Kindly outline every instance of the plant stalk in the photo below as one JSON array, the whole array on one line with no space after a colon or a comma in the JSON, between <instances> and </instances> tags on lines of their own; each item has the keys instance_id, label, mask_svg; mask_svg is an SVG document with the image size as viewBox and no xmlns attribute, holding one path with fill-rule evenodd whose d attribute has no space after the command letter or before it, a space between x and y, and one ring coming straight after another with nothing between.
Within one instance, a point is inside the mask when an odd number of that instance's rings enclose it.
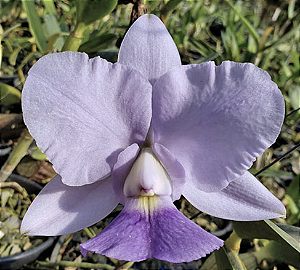
<instances>
[{"instance_id":1,"label":"plant stalk","mask_svg":"<svg viewBox=\"0 0 300 270\"><path fill-rule=\"evenodd\" d=\"M3 182L7 180L7 179L21 160L25 155L27 151L33 140L27 129L22 133L22 134L16 146L14 146L13 150L10 154L8 158L2 167L0 171L0 182Z\"/></svg>"},{"instance_id":2,"label":"plant stalk","mask_svg":"<svg viewBox=\"0 0 300 270\"><path fill-rule=\"evenodd\" d=\"M240 249L240 245L242 240L243 239L239 237L234 230L233 231L229 237L227 240L226 238L225 245L228 247L235 253L238 254Z\"/></svg>"},{"instance_id":3,"label":"plant stalk","mask_svg":"<svg viewBox=\"0 0 300 270\"><path fill-rule=\"evenodd\" d=\"M80 22L78 23L77 23L74 30L68 37L62 49L62 51L78 51L78 49L82 41L83 35L87 27L84 23Z\"/></svg>"},{"instance_id":4,"label":"plant stalk","mask_svg":"<svg viewBox=\"0 0 300 270\"><path fill-rule=\"evenodd\" d=\"M65 261L53 262L41 261L37 261L37 264L40 266L55 268L56 266L69 267L83 268L94 269L100 269L111 270L115 269L115 267L110 265L104 264L95 263L79 262Z\"/></svg>"}]
</instances>

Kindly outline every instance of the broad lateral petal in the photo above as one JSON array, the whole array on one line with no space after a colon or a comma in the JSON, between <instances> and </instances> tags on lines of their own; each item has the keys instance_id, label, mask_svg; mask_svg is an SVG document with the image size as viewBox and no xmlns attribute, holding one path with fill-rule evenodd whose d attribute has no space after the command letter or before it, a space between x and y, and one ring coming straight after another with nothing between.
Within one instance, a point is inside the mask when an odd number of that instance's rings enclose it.
<instances>
[{"instance_id":1,"label":"broad lateral petal","mask_svg":"<svg viewBox=\"0 0 300 270\"><path fill-rule=\"evenodd\" d=\"M173 205L170 197L141 197L134 199L129 199L119 216L101 232L94 238L80 245L81 252L85 257L88 251L94 252L121 260L134 261L139 261L154 257L158 259L176 263L195 260L206 255L219 248L223 245L223 241L205 231L186 217Z\"/></svg>"},{"instance_id":2,"label":"broad lateral petal","mask_svg":"<svg viewBox=\"0 0 300 270\"><path fill-rule=\"evenodd\" d=\"M286 211L284 205L262 184L250 173L246 172L245 174L229 184L226 188L220 191L212 193L207 193L200 190L195 187L192 182L186 184L183 194L190 203L200 210L213 216L226 219L241 221L252 221L257 220L270 219L285 216Z\"/></svg>"},{"instance_id":3,"label":"broad lateral petal","mask_svg":"<svg viewBox=\"0 0 300 270\"><path fill-rule=\"evenodd\" d=\"M34 200L26 213L22 222L21 229L22 232L28 235L42 235L51 236L71 233L89 226L99 221L109 214L116 206L118 202L113 190L110 178L92 184L76 187L68 186L62 183L61 176L57 175L50 181Z\"/></svg>"},{"instance_id":4,"label":"broad lateral petal","mask_svg":"<svg viewBox=\"0 0 300 270\"><path fill-rule=\"evenodd\" d=\"M176 46L173 40L165 26L159 18L151 14L147 14L140 17L129 29L125 36L120 48L118 59L119 63L132 67L140 72L152 83L161 76L173 68L181 65L180 55L179 54Z\"/></svg>"},{"instance_id":5,"label":"broad lateral petal","mask_svg":"<svg viewBox=\"0 0 300 270\"><path fill-rule=\"evenodd\" d=\"M262 154L276 139L280 131L284 116L284 100L280 91L267 73L251 64L242 64L226 61L221 66L217 66L212 62L196 65L183 66L172 70L160 78L153 87L153 116L152 121L155 141L165 146L178 160L184 167L187 180L192 182L198 189L209 192L214 192L222 189L235 179L242 175L252 164L256 157Z\"/></svg>"},{"instance_id":6,"label":"broad lateral petal","mask_svg":"<svg viewBox=\"0 0 300 270\"><path fill-rule=\"evenodd\" d=\"M140 143L144 141L150 124L151 112L151 101L152 89L150 84L139 72L120 64L112 64L98 57L90 60L85 53L65 52L51 54L43 57L33 66L26 81L22 97L23 113L26 125L39 146L53 164L55 169L61 176L65 184L75 186L90 184L109 175L119 153L125 148L133 143Z\"/></svg>"}]
</instances>

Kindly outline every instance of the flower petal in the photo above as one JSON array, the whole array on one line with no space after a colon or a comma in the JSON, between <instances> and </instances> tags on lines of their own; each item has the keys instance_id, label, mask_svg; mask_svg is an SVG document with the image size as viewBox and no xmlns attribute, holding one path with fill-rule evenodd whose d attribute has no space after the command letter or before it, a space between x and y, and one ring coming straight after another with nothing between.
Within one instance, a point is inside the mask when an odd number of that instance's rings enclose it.
<instances>
[{"instance_id":1,"label":"flower petal","mask_svg":"<svg viewBox=\"0 0 300 270\"><path fill-rule=\"evenodd\" d=\"M244 175L232 182L224 189L220 191L212 193L207 193L198 189L190 182L186 184L183 194L190 203L200 210L213 216L226 219L242 221L252 221L257 220L270 219L285 216L286 211L284 205L262 184L250 173L246 172Z\"/></svg>"},{"instance_id":2,"label":"flower petal","mask_svg":"<svg viewBox=\"0 0 300 270\"><path fill-rule=\"evenodd\" d=\"M128 67L118 64L111 64L98 57L90 60L85 53L65 52L47 55L39 60L30 71L23 90L22 103L25 122L38 145L54 165L55 170L61 175L64 183L70 185L78 186L92 183L109 175L119 153L130 144L143 142L149 129L151 114L151 99L152 91L150 83L137 72Z\"/></svg>"},{"instance_id":3,"label":"flower petal","mask_svg":"<svg viewBox=\"0 0 300 270\"><path fill-rule=\"evenodd\" d=\"M181 65L180 55L179 54L176 46L173 40L165 26L159 18L154 15L147 14L140 17L129 29L125 36L120 48L118 59L119 63L132 67L140 72L152 83L161 76L173 68Z\"/></svg>"},{"instance_id":4,"label":"flower petal","mask_svg":"<svg viewBox=\"0 0 300 270\"><path fill-rule=\"evenodd\" d=\"M138 145L136 144L132 144L120 153L114 166L113 169L111 177L114 190L117 195L118 198L120 203L125 204L125 197L123 193L123 189L126 178L130 171L134 162L135 162L136 158L137 157L140 150Z\"/></svg>"},{"instance_id":5,"label":"flower petal","mask_svg":"<svg viewBox=\"0 0 300 270\"><path fill-rule=\"evenodd\" d=\"M111 177L113 183L113 187L119 199L119 203L125 204L126 197L124 195L123 191L125 181L128 176L137 157L140 152L139 146L137 144L133 144L128 147L119 154L117 161L114 166ZM171 180L172 190L172 197L173 201L179 199L182 193L184 187L185 181L185 174L184 170L182 166L172 154L163 146L158 144L153 145L152 150L163 165L169 176ZM149 166L145 169L149 175L145 178L150 178L156 176L156 172L151 173L151 169ZM135 188L139 188L139 184L138 186Z\"/></svg>"},{"instance_id":6,"label":"flower petal","mask_svg":"<svg viewBox=\"0 0 300 270\"><path fill-rule=\"evenodd\" d=\"M45 235L49 236L67 234L77 231L93 224L104 218L106 216L115 208L118 203L117 197L115 195L109 178L105 180L88 185L77 187L68 186L62 183L61 176L57 175L50 181L34 200L26 213L21 226L21 231L29 235Z\"/></svg>"},{"instance_id":7,"label":"flower petal","mask_svg":"<svg viewBox=\"0 0 300 270\"><path fill-rule=\"evenodd\" d=\"M183 191L185 182L185 172L183 167L167 148L157 143L156 142L153 146L153 151L165 168L169 175L172 182L172 197L173 201L178 200L180 197Z\"/></svg>"},{"instance_id":8,"label":"flower petal","mask_svg":"<svg viewBox=\"0 0 300 270\"><path fill-rule=\"evenodd\" d=\"M219 248L223 245L223 241L205 231L188 219L180 212L176 208L172 203L170 197L158 197L142 197L128 200L125 207L115 220L110 224L94 238L80 245L80 250L85 257L88 251L94 252L121 260L134 261L139 261L154 257L155 258L171 262L185 262L195 260L205 256L214 250Z\"/></svg>"},{"instance_id":9,"label":"flower petal","mask_svg":"<svg viewBox=\"0 0 300 270\"><path fill-rule=\"evenodd\" d=\"M241 64L227 61L216 67L213 62L197 65L183 66L172 70L159 79L154 86L153 93L153 117L152 121L154 133L154 140L168 148L183 166L185 170L187 180L192 182L198 189L209 192L218 191L243 174L251 165L257 156L261 155L275 140L280 131L284 116L284 101L280 91L267 73L251 64Z\"/></svg>"}]
</instances>

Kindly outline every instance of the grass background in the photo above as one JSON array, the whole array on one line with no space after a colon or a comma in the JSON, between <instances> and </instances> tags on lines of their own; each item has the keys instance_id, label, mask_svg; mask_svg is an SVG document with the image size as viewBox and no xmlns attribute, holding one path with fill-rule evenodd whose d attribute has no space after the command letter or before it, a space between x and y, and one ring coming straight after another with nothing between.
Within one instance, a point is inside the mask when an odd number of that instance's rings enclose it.
<instances>
[{"instance_id":1,"label":"grass background","mask_svg":"<svg viewBox=\"0 0 300 270\"><path fill-rule=\"evenodd\" d=\"M170 1L135 1L136 12L141 14L146 11L157 15L164 21L178 48L183 64L201 63L207 61L214 61L218 64L225 60L241 62L250 62L267 71L283 93L286 105L286 118L280 135L274 145L259 157L251 169L251 173L256 173L294 148L290 153L258 176L262 183L284 203L287 209L287 219L281 222L299 227L300 208L299 193L299 180L300 168L299 151L300 133L300 52L300 2L295 0L285 1L231 1L212 0L186 1L172 0ZM35 13L26 12L23 1L9 0L0 0L1 70L0 68L0 79L2 83L7 82L16 90L1 87L1 118L14 115L19 118L10 125L1 124L1 147L12 147L16 142L24 126L21 119L20 95L28 70L44 54L61 51L67 37L74 29L76 22L76 1L58 0L32 1ZM83 51L93 57L98 55L112 62L116 61L120 44L125 33L129 26L133 7L132 1L120 1L112 13L90 25L84 33L79 51ZM115 216L119 209L102 222L87 230L62 238L66 251L60 255L59 260L78 262L84 261L117 264L117 262L99 255L89 255L86 260L79 255L78 244L96 233ZM31 147L16 169L18 173L41 183L46 184L54 173L43 155L36 149ZM143 263L129 266L138 269L197 269L201 267L203 260L191 264L173 265L155 260L149 260ZM210 232L226 225L225 221L215 219L202 213L193 220ZM264 269L294 269L288 263L262 259L257 267ZM255 252L267 244L262 240L242 240L242 251L246 253ZM190 218L199 212L183 198L175 205ZM34 268L43 265L36 263L29 266ZM7 156L3 155L1 164L2 166ZM40 172L45 166L47 171Z\"/></svg>"}]
</instances>

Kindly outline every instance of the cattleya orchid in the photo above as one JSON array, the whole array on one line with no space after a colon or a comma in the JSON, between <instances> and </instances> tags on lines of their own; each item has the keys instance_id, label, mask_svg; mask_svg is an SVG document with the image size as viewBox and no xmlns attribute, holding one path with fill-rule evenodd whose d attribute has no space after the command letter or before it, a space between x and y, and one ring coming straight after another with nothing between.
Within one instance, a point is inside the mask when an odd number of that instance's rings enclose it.
<instances>
[{"instance_id":1,"label":"cattleya orchid","mask_svg":"<svg viewBox=\"0 0 300 270\"><path fill-rule=\"evenodd\" d=\"M131 26L122 43L117 63L112 64L99 57L89 59L86 54L74 52L55 53L42 57L31 69L24 88L22 102L25 123L38 145L47 155L58 174L45 187L33 202L23 220L21 230L29 235L56 235L72 233L91 225L107 216L121 202L125 208L100 234L79 246L83 255L90 251L123 260L140 261L151 257L172 262L179 262L195 260L221 247L224 242L202 229L182 214L172 203L182 195L199 210L220 218L243 221L268 219L285 216L285 209L282 203L274 196L248 171L256 157L262 154L277 138L284 118L284 102L280 91L267 73L251 64L244 64L227 61L218 66L212 62L182 66L177 48L163 23L155 15L143 15Z\"/></svg>"}]
</instances>

